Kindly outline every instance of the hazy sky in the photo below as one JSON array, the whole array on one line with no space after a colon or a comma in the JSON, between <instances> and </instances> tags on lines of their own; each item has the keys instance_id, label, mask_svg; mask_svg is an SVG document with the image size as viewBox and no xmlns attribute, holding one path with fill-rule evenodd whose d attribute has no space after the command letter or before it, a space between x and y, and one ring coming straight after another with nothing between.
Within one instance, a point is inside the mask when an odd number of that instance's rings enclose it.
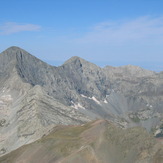
<instances>
[{"instance_id":1,"label":"hazy sky","mask_svg":"<svg viewBox=\"0 0 163 163\"><path fill-rule=\"evenodd\" d=\"M101 66L108 65L121 65L132 64L142 66L142 67L158 71L163 70L163 0L96 0L1 0L0 7L0 52L11 46L19 46L37 57L51 64L61 64L66 60L73 56L79 56L87 60L95 63Z\"/></svg>"}]
</instances>

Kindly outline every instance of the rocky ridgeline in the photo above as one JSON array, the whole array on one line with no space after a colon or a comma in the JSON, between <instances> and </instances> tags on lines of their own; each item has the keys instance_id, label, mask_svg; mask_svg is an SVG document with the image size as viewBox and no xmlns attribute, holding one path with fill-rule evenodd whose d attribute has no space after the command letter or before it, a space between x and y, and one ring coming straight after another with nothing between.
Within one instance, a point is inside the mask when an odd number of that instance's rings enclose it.
<instances>
[{"instance_id":1,"label":"rocky ridgeline","mask_svg":"<svg viewBox=\"0 0 163 163\"><path fill-rule=\"evenodd\" d=\"M16 47L11 47L0 54L0 138L0 149L2 155L7 153L25 144L33 142L49 132L58 124L65 125L69 125L82 124L95 119L108 119L120 127L125 128L136 126L140 126L144 127L149 131L161 125L161 121L163 118L163 112L162 108L163 104L163 77L162 73L158 73L146 70L136 66L131 66L113 67L109 66L102 68L79 57L73 57L67 61L62 65L58 67L51 66L42 61L20 48Z\"/></svg>"}]
</instances>

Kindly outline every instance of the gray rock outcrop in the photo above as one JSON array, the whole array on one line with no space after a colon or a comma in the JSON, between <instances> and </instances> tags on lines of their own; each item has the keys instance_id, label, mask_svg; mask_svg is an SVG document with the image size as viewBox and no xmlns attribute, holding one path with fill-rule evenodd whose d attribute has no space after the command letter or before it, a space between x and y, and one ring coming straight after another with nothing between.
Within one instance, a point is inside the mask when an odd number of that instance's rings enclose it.
<instances>
[{"instance_id":1,"label":"gray rock outcrop","mask_svg":"<svg viewBox=\"0 0 163 163\"><path fill-rule=\"evenodd\" d=\"M162 72L158 73L146 70L136 66L110 67L101 68L92 63L78 57L73 57L67 61L62 65L58 67L51 66L33 56L19 47L11 47L0 54L0 147L1 155L5 154L25 144L31 143L51 131L54 126L58 124L68 125L81 124L94 119L108 119L112 121L117 125L123 128L134 126L143 126L149 131L150 131L163 123L163 77Z\"/></svg>"}]
</instances>

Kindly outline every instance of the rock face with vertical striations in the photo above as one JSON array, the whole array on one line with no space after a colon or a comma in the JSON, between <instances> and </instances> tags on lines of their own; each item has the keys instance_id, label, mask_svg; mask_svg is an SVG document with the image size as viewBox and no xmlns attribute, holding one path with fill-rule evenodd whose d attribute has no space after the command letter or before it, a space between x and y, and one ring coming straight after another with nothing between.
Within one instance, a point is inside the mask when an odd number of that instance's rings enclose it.
<instances>
[{"instance_id":1,"label":"rock face with vertical striations","mask_svg":"<svg viewBox=\"0 0 163 163\"><path fill-rule=\"evenodd\" d=\"M11 47L0 54L0 155L4 155L25 144L28 144L39 139L44 135L48 134L57 125L73 125L82 124L97 119L106 119L111 121L116 125L122 128L126 128L136 126L141 126L146 128L149 132L153 132L155 136L160 136L163 131L162 127L163 121L163 77L162 72L158 73L146 70L136 66L130 66L114 67L108 66L104 68L101 68L79 57L73 57L67 61L62 65L58 67L51 66L33 56L19 47Z\"/></svg>"}]
</instances>

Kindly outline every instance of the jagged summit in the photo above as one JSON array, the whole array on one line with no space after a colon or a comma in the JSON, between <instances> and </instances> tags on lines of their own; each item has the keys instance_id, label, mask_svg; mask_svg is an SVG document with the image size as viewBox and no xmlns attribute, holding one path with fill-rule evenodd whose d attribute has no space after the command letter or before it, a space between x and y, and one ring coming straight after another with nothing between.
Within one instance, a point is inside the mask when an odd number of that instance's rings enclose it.
<instances>
[{"instance_id":1,"label":"jagged summit","mask_svg":"<svg viewBox=\"0 0 163 163\"><path fill-rule=\"evenodd\" d=\"M1 53L0 54L0 61L3 62L13 62L13 60L15 60L15 64L21 64L19 63L24 64L21 62L29 62L27 63L33 62L37 62L35 63L39 62L40 64L40 62L45 64L48 65L48 64L42 61L38 58L31 54L25 50L19 47L15 46L12 46L8 48Z\"/></svg>"},{"instance_id":2,"label":"jagged summit","mask_svg":"<svg viewBox=\"0 0 163 163\"><path fill-rule=\"evenodd\" d=\"M70 61L81 60L85 60L80 57L78 56L73 56L67 61Z\"/></svg>"},{"instance_id":3,"label":"jagged summit","mask_svg":"<svg viewBox=\"0 0 163 163\"><path fill-rule=\"evenodd\" d=\"M72 57L65 62L64 64L75 64L80 62L81 63L88 63L88 61L84 60L84 59L77 56L74 56Z\"/></svg>"},{"instance_id":4,"label":"jagged summit","mask_svg":"<svg viewBox=\"0 0 163 163\"><path fill-rule=\"evenodd\" d=\"M42 84L42 82L48 68L53 66L51 66L37 58L26 51L18 47L14 46L13 46L3 51L0 55L0 73L5 74L3 73L7 73L9 78L11 75L12 77L13 71L17 73L23 80L33 85L40 84ZM55 68L54 66L53 69Z\"/></svg>"},{"instance_id":5,"label":"jagged summit","mask_svg":"<svg viewBox=\"0 0 163 163\"><path fill-rule=\"evenodd\" d=\"M77 56L74 56L72 57L65 62L62 66L67 66L74 67L75 66L77 68L88 69L88 68L92 70L93 72L93 70L96 71L98 69L102 69L100 67L95 64L88 61L84 59Z\"/></svg>"},{"instance_id":6,"label":"jagged summit","mask_svg":"<svg viewBox=\"0 0 163 163\"><path fill-rule=\"evenodd\" d=\"M17 46L12 46L8 48L4 51L14 50L15 51L20 50L24 50L25 52L25 50Z\"/></svg>"},{"instance_id":7,"label":"jagged summit","mask_svg":"<svg viewBox=\"0 0 163 163\"><path fill-rule=\"evenodd\" d=\"M19 58L28 57L29 59L29 55L31 57L32 56L33 58L37 58L33 56L26 51L25 50L15 46L13 46L6 49L6 50L1 53L0 52L0 57L4 59L1 59L1 61L5 61L9 62L13 60L19 60Z\"/></svg>"},{"instance_id":8,"label":"jagged summit","mask_svg":"<svg viewBox=\"0 0 163 163\"><path fill-rule=\"evenodd\" d=\"M16 55L20 53L23 54L30 54L28 52L21 48L16 46L12 46L8 48L1 53L1 55L5 54L6 55Z\"/></svg>"},{"instance_id":9,"label":"jagged summit","mask_svg":"<svg viewBox=\"0 0 163 163\"><path fill-rule=\"evenodd\" d=\"M15 59L16 57L19 58L23 58L23 57L27 59L35 59L40 61L42 62L44 61L42 61L36 57L32 55L23 49L19 47L15 46L12 46L8 48L1 53L0 54L0 58L3 55L7 55L8 57L8 59ZM121 72L121 73L125 71L125 72L130 73L134 75L137 73L139 74L139 73L143 74L142 73L154 74L154 71L145 70L145 69L138 66L132 65L126 65L117 67L110 66L106 66L102 69L106 69L112 71ZM82 67L82 65L86 65L90 67L99 68L101 68L100 67L82 58L77 56L74 56L72 57L66 61L65 62L63 65L77 65Z\"/></svg>"}]
</instances>

